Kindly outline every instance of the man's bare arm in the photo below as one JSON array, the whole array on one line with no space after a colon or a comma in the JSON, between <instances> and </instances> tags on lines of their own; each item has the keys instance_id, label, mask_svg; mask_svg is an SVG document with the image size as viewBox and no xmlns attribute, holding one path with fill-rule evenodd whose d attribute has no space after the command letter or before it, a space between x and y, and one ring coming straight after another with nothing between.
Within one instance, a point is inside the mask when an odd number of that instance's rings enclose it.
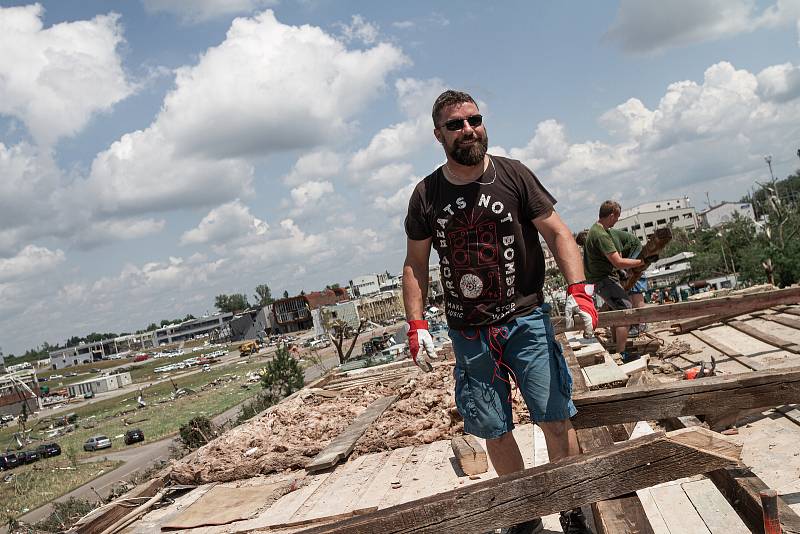
<instances>
[{"instance_id":1,"label":"man's bare arm","mask_svg":"<svg viewBox=\"0 0 800 534\"><path fill-rule=\"evenodd\" d=\"M427 297L429 278L428 265L430 254L432 239L423 240L407 240L407 255L404 263L402 288L406 319L410 321L423 319L424 307Z\"/></svg>"},{"instance_id":2,"label":"man's bare arm","mask_svg":"<svg viewBox=\"0 0 800 534\"><path fill-rule=\"evenodd\" d=\"M615 268L620 269L629 269L639 267L645 264L643 261L638 259L623 258L619 253L615 251L614 253L605 254L609 261Z\"/></svg>"},{"instance_id":3,"label":"man's bare arm","mask_svg":"<svg viewBox=\"0 0 800 534\"><path fill-rule=\"evenodd\" d=\"M581 255L572 233L554 209L547 214L539 217L532 221L544 239L554 256L557 264L568 284L582 281L585 277Z\"/></svg>"}]
</instances>

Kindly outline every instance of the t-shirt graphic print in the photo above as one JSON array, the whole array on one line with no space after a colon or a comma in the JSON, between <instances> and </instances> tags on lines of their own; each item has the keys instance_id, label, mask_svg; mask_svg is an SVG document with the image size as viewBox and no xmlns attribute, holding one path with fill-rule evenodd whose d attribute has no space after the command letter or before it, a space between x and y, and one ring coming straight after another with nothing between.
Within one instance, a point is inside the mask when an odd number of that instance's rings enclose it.
<instances>
[{"instance_id":1,"label":"t-shirt graphic print","mask_svg":"<svg viewBox=\"0 0 800 534\"><path fill-rule=\"evenodd\" d=\"M412 194L405 226L408 237L413 240L431 239L440 257L440 272L445 295L445 307L448 324L452 329L497 324L531 313L540 302L544 275L544 260L538 234L532 220L551 211L555 201L531 171L518 161L492 156L490 165L482 177L468 185L455 185L446 180L441 167L419 183Z\"/></svg>"}]
</instances>

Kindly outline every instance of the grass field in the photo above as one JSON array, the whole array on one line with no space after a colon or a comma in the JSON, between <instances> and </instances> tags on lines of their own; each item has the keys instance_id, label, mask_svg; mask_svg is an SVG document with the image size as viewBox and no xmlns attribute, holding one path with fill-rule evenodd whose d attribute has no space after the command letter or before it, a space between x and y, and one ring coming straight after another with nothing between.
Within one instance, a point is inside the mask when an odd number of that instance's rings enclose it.
<instances>
[{"instance_id":1,"label":"grass field","mask_svg":"<svg viewBox=\"0 0 800 534\"><path fill-rule=\"evenodd\" d=\"M45 438L41 422L38 426L34 420L29 421L29 428L34 428L30 435L36 441L29 446L34 448L37 443L54 442L59 443L64 451L73 451L79 459L111 452L125 447L121 437L127 429L139 428L145 433L146 443L176 433L181 424L198 415L212 417L253 396L261 388L258 383L249 384L247 390L241 386L246 383L246 373L262 368L265 362L243 360L235 364L213 368L210 372L201 372L173 379L177 387L193 389L196 393L170 400L174 388L170 381L142 389L147 407L137 408L136 393L100 401L72 410L78 417L78 426L75 431L58 438ZM112 449L106 449L97 453L83 452L82 445L87 438L101 433L111 438L113 443ZM4 449L11 443L14 432L19 429L15 426L0 429L0 449ZM202 387L220 378L220 384L202 391Z\"/></svg>"},{"instance_id":2,"label":"grass field","mask_svg":"<svg viewBox=\"0 0 800 534\"><path fill-rule=\"evenodd\" d=\"M5 483L0 484L0 503L5 514L16 517L36 508L84 484L108 471L117 467L121 462L104 461L81 464L72 462L66 455L41 460L33 464L18 467L11 471L3 472Z\"/></svg>"}]
</instances>

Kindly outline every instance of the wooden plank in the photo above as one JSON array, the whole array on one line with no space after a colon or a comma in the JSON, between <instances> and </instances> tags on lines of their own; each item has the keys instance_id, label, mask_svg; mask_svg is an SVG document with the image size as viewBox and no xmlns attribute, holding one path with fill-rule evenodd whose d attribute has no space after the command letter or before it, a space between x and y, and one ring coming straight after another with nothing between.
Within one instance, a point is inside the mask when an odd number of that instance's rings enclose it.
<instances>
[{"instance_id":1,"label":"wooden plank","mask_svg":"<svg viewBox=\"0 0 800 534\"><path fill-rule=\"evenodd\" d=\"M623 372L616 363L606 363L580 368L590 389L597 389L603 387L611 387L624 385L628 379L628 375Z\"/></svg>"},{"instance_id":2,"label":"wooden plank","mask_svg":"<svg viewBox=\"0 0 800 534\"><path fill-rule=\"evenodd\" d=\"M592 346L576 351L574 351L577 362L580 367L585 367L601 363L605 361L604 354L606 350L603 346L598 343Z\"/></svg>"},{"instance_id":3,"label":"wooden plank","mask_svg":"<svg viewBox=\"0 0 800 534\"><path fill-rule=\"evenodd\" d=\"M793 315L800 316L800 309L796 308L788 307L781 310L781 313L784 313Z\"/></svg>"},{"instance_id":4,"label":"wooden plank","mask_svg":"<svg viewBox=\"0 0 800 534\"><path fill-rule=\"evenodd\" d=\"M331 441L305 468L307 472L314 472L331 467L349 455L355 447L356 442L366 430L395 400L397 395L380 398L371 403L342 433Z\"/></svg>"},{"instance_id":5,"label":"wooden plank","mask_svg":"<svg viewBox=\"0 0 800 534\"><path fill-rule=\"evenodd\" d=\"M660 510L656 504L649 488L645 488L636 492L642 506L645 511L651 526L655 534L672 534L666 524Z\"/></svg>"},{"instance_id":6,"label":"wooden plank","mask_svg":"<svg viewBox=\"0 0 800 534\"><path fill-rule=\"evenodd\" d=\"M634 493L611 499L592 503L592 508L597 534L620 534L625 533L654 534L638 496ZM577 430L577 438L582 452L589 452L613 445L614 441L607 426L588 429Z\"/></svg>"},{"instance_id":7,"label":"wooden plank","mask_svg":"<svg viewBox=\"0 0 800 534\"><path fill-rule=\"evenodd\" d=\"M654 233L649 238L640 252L638 258L646 262L642 265L628 270L628 277L623 281L622 286L626 291L630 291L646 270L650 267L651 262L646 261L650 258L657 258L672 239L672 230L668 227L656 229Z\"/></svg>"},{"instance_id":8,"label":"wooden plank","mask_svg":"<svg viewBox=\"0 0 800 534\"><path fill-rule=\"evenodd\" d=\"M579 393L572 398L579 412L572 421L575 428L580 428L646 420L655 420L686 415L719 415L741 410L772 407L800 402L800 367L790 368L666 383Z\"/></svg>"},{"instance_id":9,"label":"wooden plank","mask_svg":"<svg viewBox=\"0 0 800 534\"><path fill-rule=\"evenodd\" d=\"M466 475L477 475L488 471L488 462L486 452L474 436L468 435L452 437L451 444L452 450L461 469Z\"/></svg>"},{"instance_id":10,"label":"wooden plank","mask_svg":"<svg viewBox=\"0 0 800 534\"><path fill-rule=\"evenodd\" d=\"M357 509L369 508L374 506L378 507L388 493L397 490L392 488L392 482L399 480L399 476L401 471L416 447L409 446L393 450L386 459L383 466L366 486L366 490L361 496L354 506Z\"/></svg>"},{"instance_id":11,"label":"wooden plank","mask_svg":"<svg viewBox=\"0 0 800 534\"><path fill-rule=\"evenodd\" d=\"M762 317L763 319L776 322L785 326L800 330L800 319L785 317L778 315L771 315Z\"/></svg>"},{"instance_id":12,"label":"wooden plank","mask_svg":"<svg viewBox=\"0 0 800 534\"><path fill-rule=\"evenodd\" d=\"M682 484L682 488L708 529L713 534L750 534L750 530L746 527L733 508L710 480L703 479Z\"/></svg>"},{"instance_id":13,"label":"wooden plank","mask_svg":"<svg viewBox=\"0 0 800 534\"><path fill-rule=\"evenodd\" d=\"M154 478L138 486L114 501L93 511L82 518L69 531L81 534L99 534L131 512L131 507L129 503L133 502L139 504L154 496L165 486L164 478Z\"/></svg>"},{"instance_id":14,"label":"wooden plank","mask_svg":"<svg viewBox=\"0 0 800 534\"><path fill-rule=\"evenodd\" d=\"M263 528L273 525L284 523L288 521L329 477L331 473L330 471L306 476L306 484L298 489L287 494L274 503L267 511L247 523L250 528Z\"/></svg>"},{"instance_id":15,"label":"wooden plank","mask_svg":"<svg viewBox=\"0 0 800 534\"><path fill-rule=\"evenodd\" d=\"M218 485L214 487L197 501L169 520L162 524L162 529L186 529L212 525L222 525L252 518L258 513L259 509L275 501L275 495L286 487L288 483L275 483L263 486L252 486L234 487Z\"/></svg>"},{"instance_id":16,"label":"wooden plank","mask_svg":"<svg viewBox=\"0 0 800 534\"><path fill-rule=\"evenodd\" d=\"M618 366L618 369L627 376L629 377L634 374L638 374L643 372L643 371L647 370L647 365L649 360L649 356L645 354L636 360Z\"/></svg>"},{"instance_id":17,"label":"wooden plank","mask_svg":"<svg viewBox=\"0 0 800 534\"><path fill-rule=\"evenodd\" d=\"M390 490L386 492L379 504L377 508L382 509L398 505L409 500L405 495L416 477L419 465L425 461L430 451L431 444L426 444L414 447L408 458L399 471L397 476L394 480L390 481Z\"/></svg>"},{"instance_id":18,"label":"wooden plank","mask_svg":"<svg viewBox=\"0 0 800 534\"><path fill-rule=\"evenodd\" d=\"M720 352L726 356L751 369L757 371L765 370L767 367L750 357L744 355L720 341L706 332L700 331L692 331L691 334L704 343Z\"/></svg>"},{"instance_id":19,"label":"wooden plank","mask_svg":"<svg viewBox=\"0 0 800 534\"><path fill-rule=\"evenodd\" d=\"M709 534L709 530L680 485L668 485L651 488L651 493L661 512L662 516L670 531L676 533Z\"/></svg>"},{"instance_id":20,"label":"wooden plank","mask_svg":"<svg viewBox=\"0 0 800 534\"><path fill-rule=\"evenodd\" d=\"M781 304L791 304L800 303L800 287L789 288L746 295L733 295L696 301L647 306L640 308L603 312L599 313L599 325L605 327L623 326L641 323L649 323L661 321L671 321L693 317L712 315L726 316L734 313L743 314ZM557 318L552 321L556 333L564 332L564 318ZM573 330L580 330L584 327L579 316L575 316L575 325Z\"/></svg>"},{"instance_id":21,"label":"wooden plank","mask_svg":"<svg viewBox=\"0 0 800 534\"><path fill-rule=\"evenodd\" d=\"M720 315L708 315L676 322L671 325L674 333L682 334L689 333L698 328L733 319L741 314L737 313L732 315L730 314L722 316Z\"/></svg>"},{"instance_id":22,"label":"wooden plank","mask_svg":"<svg viewBox=\"0 0 800 534\"><path fill-rule=\"evenodd\" d=\"M763 512L759 492L770 488L763 481L748 468L743 466L735 466L712 471L706 474L726 499L733 507L751 531L763 533ZM800 516L779 497L778 504L781 525L785 534L800 534ZM696 418L681 418L664 420L668 428L692 428L702 423Z\"/></svg>"},{"instance_id":23,"label":"wooden plank","mask_svg":"<svg viewBox=\"0 0 800 534\"><path fill-rule=\"evenodd\" d=\"M566 336L563 333L556 336L556 340L561 344L564 357L573 379L573 392L584 392L589 390L589 387L585 379L580 366L574 353L567 340Z\"/></svg>"},{"instance_id":24,"label":"wooden plank","mask_svg":"<svg viewBox=\"0 0 800 534\"><path fill-rule=\"evenodd\" d=\"M800 345L765 332L752 325L736 320L726 322L726 324L758 340L768 344L796 354L800 352Z\"/></svg>"},{"instance_id":25,"label":"wooden plank","mask_svg":"<svg viewBox=\"0 0 800 534\"><path fill-rule=\"evenodd\" d=\"M724 455L730 441L703 428L692 428L667 434L657 433L607 447L591 453L570 457L539 467L477 483L466 488L460 488L371 513L303 531L310 533L335 532L343 534L370 532L393 533L438 533L442 532L477 533L598 501L618 497L645 487L736 464L740 457ZM709 447L699 448L685 443L701 441L695 433L708 434Z\"/></svg>"}]
</instances>

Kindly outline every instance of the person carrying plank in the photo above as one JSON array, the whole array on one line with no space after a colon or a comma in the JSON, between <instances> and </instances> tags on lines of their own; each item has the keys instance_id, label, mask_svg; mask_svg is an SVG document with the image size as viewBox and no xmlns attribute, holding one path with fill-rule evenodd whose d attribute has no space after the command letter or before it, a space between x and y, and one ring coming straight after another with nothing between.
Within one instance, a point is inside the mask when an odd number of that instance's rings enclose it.
<instances>
[{"instance_id":1,"label":"person carrying plank","mask_svg":"<svg viewBox=\"0 0 800 534\"><path fill-rule=\"evenodd\" d=\"M407 320L410 352L418 366L429 369L436 352L423 314L429 282L428 265L432 246L439 254L441 278L445 293L445 313L456 359L454 372L456 405L463 418L465 432L486 439L487 452L499 476L524 469L522 456L512 433L512 385L519 389L534 421L543 429L551 461L580 453L575 432L569 419L577 413L571 398L572 379L559 342L555 340L549 314L550 306L543 301L544 261L539 235L545 239L568 283L567 318L579 313L589 333L597 324L597 315L591 295L593 287L585 282L581 257L571 233L552 206L556 202L535 175L519 161L487 154L488 134L475 100L466 93L448 90L439 96L433 106L434 137L442 144L447 162L418 183L411 197L405 223L407 250L403 271L403 297ZM590 533L580 508L560 514L564 532L576 534ZM540 518L511 526L510 533L531 533L543 530Z\"/></svg>"},{"instance_id":2,"label":"person carrying plank","mask_svg":"<svg viewBox=\"0 0 800 534\"><path fill-rule=\"evenodd\" d=\"M607 200L600 205L598 221L588 230L584 247L584 255L587 280L594 284L596 294L600 296L608 307L613 310L628 309L633 307L631 299L627 291L623 288L619 271L645 265L642 260L623 257L617 244L612 236L610 230L619 219L621 212L621 206L613 200ZM625 350L626 343L628 338L629 326L617 326L615 330L615 338L616 352L621 354L623 363L635 360L638 356L629 355Z\"/></svg>"}]
</instances>

